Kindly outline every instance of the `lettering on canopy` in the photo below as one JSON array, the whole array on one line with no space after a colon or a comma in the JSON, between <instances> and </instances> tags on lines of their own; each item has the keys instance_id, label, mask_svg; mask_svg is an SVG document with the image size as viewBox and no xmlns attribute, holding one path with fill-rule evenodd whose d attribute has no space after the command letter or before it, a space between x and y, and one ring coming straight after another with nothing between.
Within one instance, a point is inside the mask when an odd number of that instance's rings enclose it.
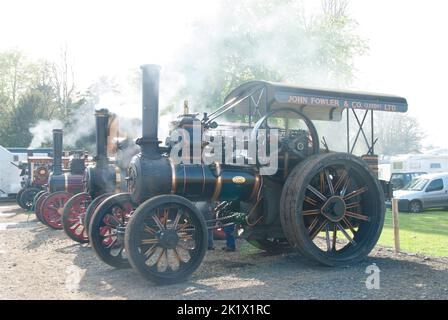
<instances>
[{"instance_id":1,"label":"lettering on canopy","mask_svg":"<svg viewBox=\"0 0 448 320\"><path fill-rule=\"evenodd\" d=\"M279 103L283 103L303 105L324 106L328 107L347 108L370 110L386 111L393 112L407 112L407 107L406 105L390 103L374 102L366 100L359 100L347 98L342 98L318 96L301 94L302 95L295 95L288 93L277 93L275 96L276 101Z\"/></svg>"}]
</instances>

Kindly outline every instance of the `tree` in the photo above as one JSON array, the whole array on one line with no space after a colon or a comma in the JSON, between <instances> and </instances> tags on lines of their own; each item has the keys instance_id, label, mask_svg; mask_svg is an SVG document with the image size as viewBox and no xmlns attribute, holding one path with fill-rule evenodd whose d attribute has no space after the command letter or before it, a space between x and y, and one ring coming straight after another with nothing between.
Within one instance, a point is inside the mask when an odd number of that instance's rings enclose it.
<instances>
[{"instance_id":1,"label":"tree","mask_svg":"<svg viewBox=\"0 0 448 320\"><path fill-rule=\"evenodd\" d=\"M404 114L388 113L378 112L376 116L376 122L377 126L376 133L378 137L377 149L377 153L388 155L405 154L415 152L419 152L422 146L422 141L425 136L421 128L417 119L411 116Z\"/></svg>"},{"instance_id":2,"label":"tree","mask_svg":"<svg viewBox=\"0 0 448 320\"><path fill-rule=\"evenodd\" d=\"M22 96L19 101L17 106L9 119L8 124L6 127L7 139L5 144L9 146L24 147L28 147L33 137L29 129L31 127L40 119L45 118L46 106L52 103L50 95L46 92L49 88L43 87L30 90L30 91Z\"/></svg>"},{"instance_id":3,"label":"tree","mask_svg":"<svg viewBox=\"0 0 448 320\"><path fill-rule=\"evenodd\" d=\"M297 83L304 85L332 86L341 87L348 85L353 78L354 66L354 58L364 53L367 48L366 43L356 34L356 23L346 14L347 2L339 0L325 0L320 14L312 17L306 15L302 2L289 0L253 0L236 2L228 0L221 0L218 17L195 22L193 34L183 51L183 55L176 65L179 72L185 76L185 85L179 93L179 98L191 96L197 110L219 106L226 94L233 88L245 81L256 79Z\"/></svg>"},{"instance_id":4,"label":"tree","mask_svg":"<svg viewBox=\"0 0 448 320\"><path fill-rule=\"evenodd\" d=\"M49 120L60 119L68 127L74 122L80 107L84 104L85 98L75 92L74 75L72 66L68 61L68 55L66 47L62 52L61 60L57 63L41 60L33 61L28 59L22 52L15 50L0 53L0 141L3 146L20 146L26 147L31 140L29 130L32 126L40 124L39 120ZM38 128L32 132L39 132ZM41 142L46 139L37 139Z\"/></svg>"}]
</instances>

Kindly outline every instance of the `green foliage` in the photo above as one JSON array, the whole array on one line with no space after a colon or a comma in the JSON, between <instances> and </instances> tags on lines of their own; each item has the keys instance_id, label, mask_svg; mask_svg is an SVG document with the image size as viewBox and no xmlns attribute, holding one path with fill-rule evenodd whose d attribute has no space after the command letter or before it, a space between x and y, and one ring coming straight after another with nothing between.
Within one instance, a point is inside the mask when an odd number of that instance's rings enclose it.
<instances>
[{"instance_id":1,"label":"green foliage","mask_svg":"<svg viewBox=\"0 0 448 320\"><path fill-rule=\"evenodd\" d=\"M32 135L28 129L37 124L39 120L48 120L59 119L67 123L71 122L71 117L80 107L84 103L84 99L76 96L73 92L73 83L69 82L66 72L60 72L56 64L45 61L30 61L22 52L15 50L0 53L0 145L12 147L28 147L32 139Z\"/></svg>"},{"instance_id":2,"label":"green foliage","mask_svg":"<svg viewBox=\"0 0 448 320\"><path fill-rule=\"evenodd\" d=\"M353 80L354 58L364 53L367 48L365 42L356 34L356 23L347 16L345 1L333 0L322 1L326 4L333 4L324 6L320 14L313 17L307 16L301 1L281 0L253 0L237 2L228 0L222 0L218 16L196 22L191 40L184 50L184 54L178 65L180 72L185 75L186 85L180 93L181 98L190 95L196 110L202 110L206 107L213 109L221 104L226 94L232 89L243 82L255 79L296 83L304 85L334 86L338 87L347 85Z\"/></svg>"}]
</instances>

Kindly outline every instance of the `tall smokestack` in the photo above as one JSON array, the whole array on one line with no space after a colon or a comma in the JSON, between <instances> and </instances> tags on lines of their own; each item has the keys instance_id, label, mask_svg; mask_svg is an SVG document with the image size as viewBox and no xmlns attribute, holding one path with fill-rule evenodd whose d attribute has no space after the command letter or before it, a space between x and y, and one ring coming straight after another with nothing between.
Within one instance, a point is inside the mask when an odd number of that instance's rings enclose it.
<instances>
[{"instance_id":1,"label":"tall smokestack","mask_svg":"<svg viewBox=\"0 0 448 320\"><path fill-rule=\"evenodd\" d=\"M143 155L154 157L159 156L158 147L159 143L158 138L158 120L159 98L159 90L160 66L156 65L141 65L142 73L142 137L137 142L141 147Z\"/></svg>"},{"instance_id":2,"label":"tall smokestack","mask_svg":"<svg viewBox=\"0 0 448 320\"><path fill-rule=\"evenodd\" d=\"M63 130L61 129L53 129L53 175L62 175L62 158L63 138Z\"/></svg>"},{"instance_id":3,"label":"tall smokestack","mask_svg":"<svg viewBox=\"0 0 448 320\"><path fill-rule=\"evenodd\" d=\"M100 109L95 112L96 124L96 160L97 166L101 167L105 167L108 163L107 154L108 128L109 120L109 113L107 109Z\"/></svg>"}]
</instances>

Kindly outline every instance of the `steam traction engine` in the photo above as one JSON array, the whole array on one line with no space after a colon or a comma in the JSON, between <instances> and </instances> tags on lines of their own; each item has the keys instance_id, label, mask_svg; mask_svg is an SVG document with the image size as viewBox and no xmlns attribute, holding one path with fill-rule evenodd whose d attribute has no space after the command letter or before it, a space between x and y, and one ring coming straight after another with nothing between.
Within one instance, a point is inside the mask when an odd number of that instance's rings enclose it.
<instances>
[{"instance_id":1,"label":"steam traction engine","mask_svg":"<svg viewBox=\"0 0 448 320\"><path fill-rule=\"evenodd\" d=\"M87 167L84 174L84 183L83 192L77 194L70 198L65 205L62 217L62 222L64 230L69 237L75 241L82 243L86 243L89 241L87 229L90 219L94 211L101 202L113 194L121 191L125 185L121 182L124 181L125 170L130 161L130 159L135 153L126 153L133 148L128 147L122 151L123 145L119 142L117 153L120 159L117 158L116 165L110 165L109 160L107 155L108 145L110 115L107 109L96 110L95 116L96 120L96 149L95 166Z\"/></svg>"},{"instance_id":2,"label":"steam traction engine","mask_svg":"<svg viewBox=\"0 0 448 320\"><path fill-rule=\"evenodd\" d=\"M74 195L82 191L83 185L83 175L85 167L84 153L75 153L69 164L70 168L68 172L64 172L62 166L62 157L63 135L62 129L53 129L53 170L50 175L46 190L36 195L34 203L35 213L37 217L41 222L54 229L62 229L61 217L65 203Z\"/></svg>"},{"instance_id":3,"label":"steam traction engine","mask_svg":"<svg viewBox=\"0 0 448 320\"><path fill-rule=\"evenodd\" d=\"M311 89L261 81L254 81L243 84L229 94L220 108L199 120L187 112L179 122L179 127L199 132L202 141L188 140L187 146L200 145L200 162L176 161L175 143L162 148L157 137L158 118L159 67L145 64L143 71L143 92L142 137L136 141L142 150L129 165L127 178L129 193L111 196L96 209L90 223L89 234L94 251L104 262L117 267L131 266L146 279L163 284L181 281L195 271L202 261L207 247L207 228L216 228L216 222L238 225L243 237L261 249L276 251L288 247L313 260L329 266L336 266L355 263L365 258L375 245L382 230L385 210L383 190L372 169L378 164L374 151L373 110L404 112L408 109L406 100L400 97ZM219 139L220 131L236 128L250 128L250 135L242 144L255 149L255 153L245 152L232 145L224 145L222 149L231 150L232 160L243 158L244 162L234 163L210 162L206 150L210 140L206 141L207 134ZM320 148L318 134L311 120L334 121L341 120L343 110L347 110L347 153L331 152L326 144L324 149ZM192 202L201 200L218 202L213 220L205 221ZM351 154L361 133L368 147L367 162ZM349 133L349 111L355 115L359 128L353 146ZM243 123L225 128L214 120L227 116ZM363 128L368 113L372 118L371 138L370 142ZM258 151L269 150L270 156L267 162ZM363 120L359 120L355 109L365 112ZM278 140L278 149L272 146ZM132 204L136 211L128 208Z\"/></svg>"},{"instance_id":4,"label":"steam traction engine","mask_svg":"<svg viewBox=\"0 0 448 320\"><path fill-rule=\"evenodd\" d=\"M26 175L25 183L22 189L18 193L16 198L19 205L24 209L28 210L32 209L34 196L43 189L45 184L47 184L49 175L49 169L51 165L52 159L51 157L35 156L28 156L26 167L23 167L22 174L20 175Z\"/></svg>"}]
</instances>

